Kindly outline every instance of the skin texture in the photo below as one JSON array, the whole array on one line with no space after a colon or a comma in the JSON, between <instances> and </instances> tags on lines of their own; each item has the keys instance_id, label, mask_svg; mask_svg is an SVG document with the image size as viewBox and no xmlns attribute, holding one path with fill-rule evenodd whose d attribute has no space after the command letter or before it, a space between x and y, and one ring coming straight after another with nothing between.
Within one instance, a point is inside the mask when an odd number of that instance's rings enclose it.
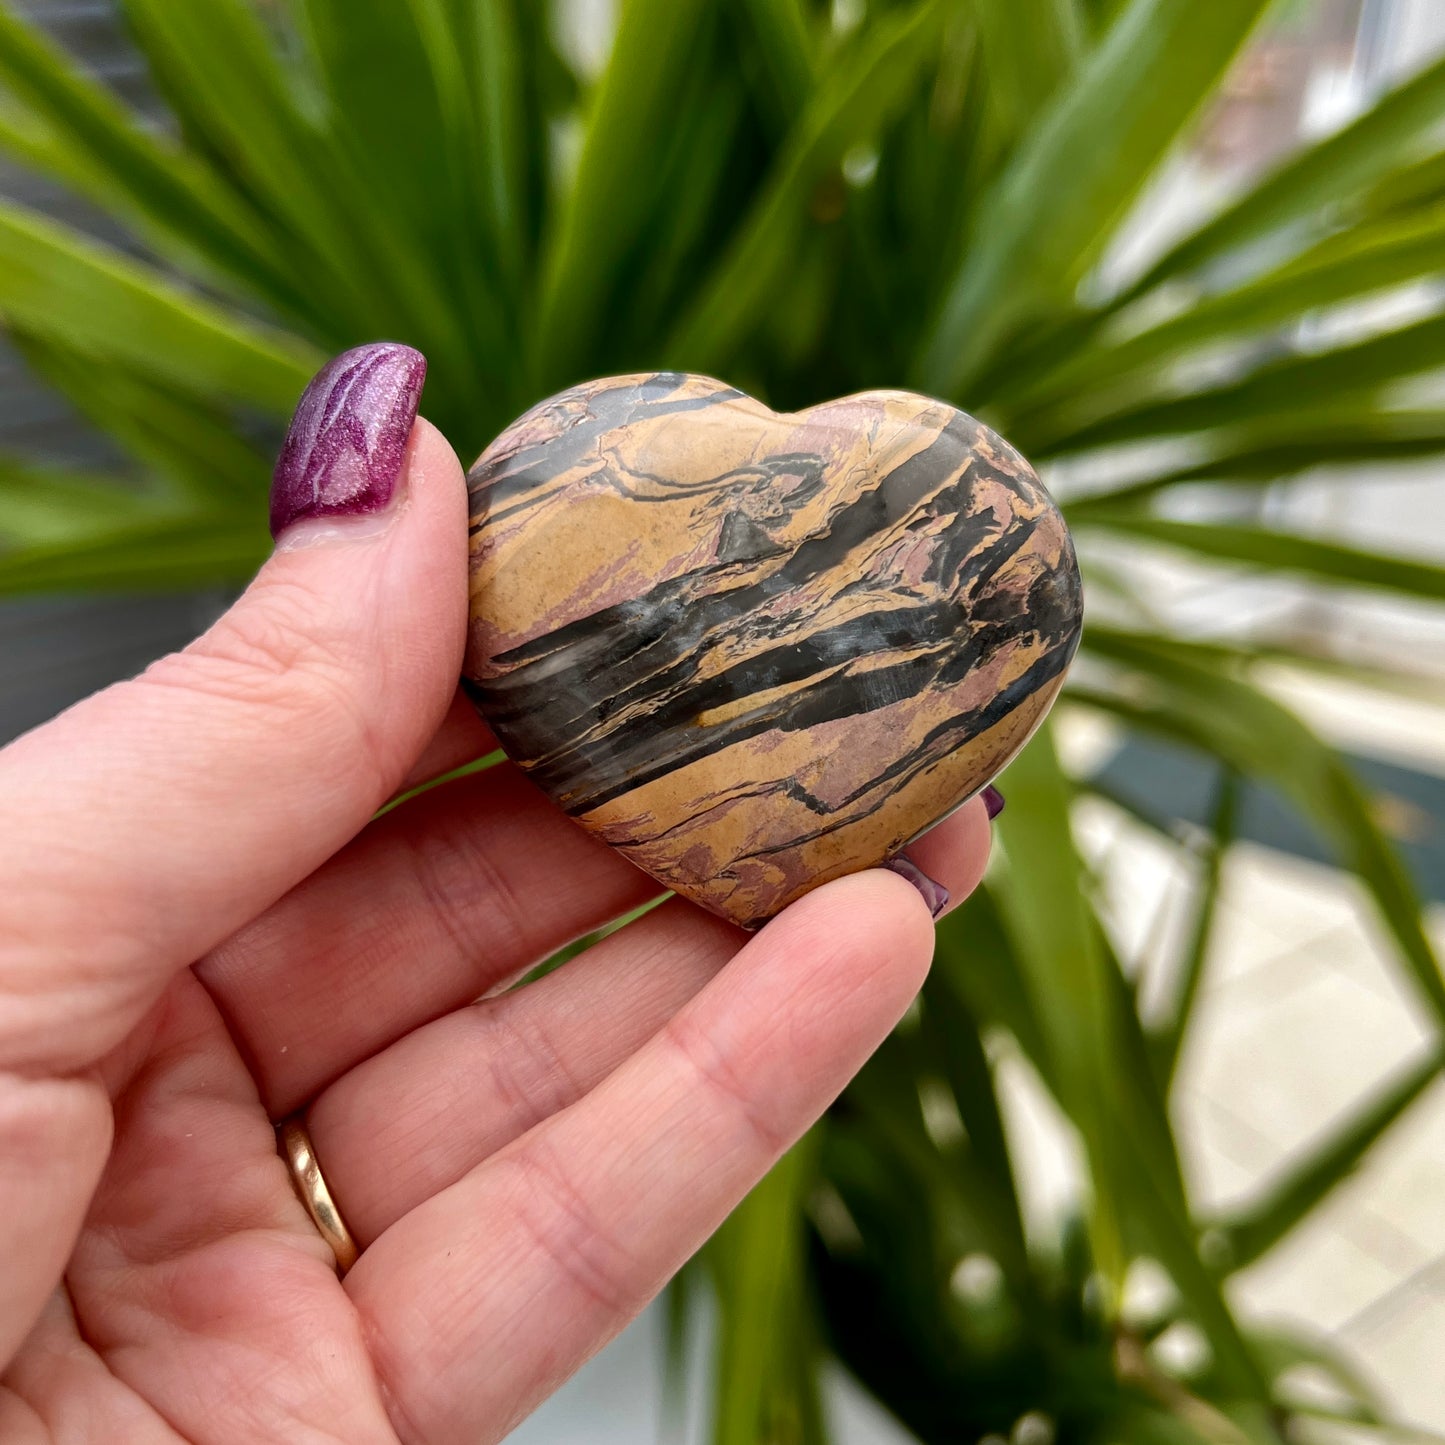
<instances>
[{"instance_id":1,"label":"skin texture","mask_svg":"<svg viewBox=\"0 0 1445 1445\"><path fill-rule=\"evenodd\" d=\"M928 908L904 878L874 870L821 887L752 937L683 901L671 901L540 983L509 993L502 986L560 944L651 897L656 885L552 808L511 766L449 784L370 822L387 797L495 745L454 691L466 630L466 497L461 467L436 432L418 422L382 511L299 522L234 609L192 647L84 703L0 753L0 874L0 1353L0 1439L9 1442L495 1441L638 1311L876 1048L918 989L932 953ZM276 1154L272 1121L304 1108L322 1169L365 1252L340 1281ZM917 865L961 900L983 869L989 832L982 802L971 804L913 847Z\"/></svg>"},{"instance_id":2,"label":"skin texture","mask_svg":"<svg viewBox=\"0 0 1445 1445\"><path fill-rule=\"evenodd\" d=\"M1029 465L998 435L954 407L908 392L875 390L784 415L715 380L681 373L651 373L587 382L541 403L498 437L471 471L471 625L465 669L472 695L511 757L568 813L676 892L744 926L755 926L825 881L880 864L981 789L1022 746L1055 698L1078 643L1083 602L1075 554L1062 517Z\"/></svg>"}]
</instances>

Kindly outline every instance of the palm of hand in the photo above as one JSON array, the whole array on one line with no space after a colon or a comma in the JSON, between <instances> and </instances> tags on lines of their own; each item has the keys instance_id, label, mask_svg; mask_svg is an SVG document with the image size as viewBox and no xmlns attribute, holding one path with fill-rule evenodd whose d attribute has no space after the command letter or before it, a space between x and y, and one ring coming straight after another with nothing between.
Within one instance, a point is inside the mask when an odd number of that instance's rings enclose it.
<instances>
[{"instance_id":1,"label":"palm of hand","mask_svg":"<svg viewBox=\"0 0 1445 1445\"><path fill-rule=\"evenodd\" d=\"M0 840L0 867L11 883L0 947L0 1357L0 1438L27 1440L496 1440L640 1309L848 1079L908 1004L932 952L927 910L900 877L875 872L833 883L802 900L752 939L674 899L541 981L510 993L502 986L560 945L645 902L656 886L581 833L506 766L437 789L367 825L372 810L406 778L435 776L489 746L483 728L449 697L464 626L461 473L438 437L420 424L408 459L410 503L386 533L278 555L235 611L193 649L75 711L0 755L12 825ZM302 1109L329 1185L364 1253L341 1280L274 1147L273 1121ZM987 822L975 804L913 850L960 897L977 879L987 852Z\"/></svg>"}]
</instances>

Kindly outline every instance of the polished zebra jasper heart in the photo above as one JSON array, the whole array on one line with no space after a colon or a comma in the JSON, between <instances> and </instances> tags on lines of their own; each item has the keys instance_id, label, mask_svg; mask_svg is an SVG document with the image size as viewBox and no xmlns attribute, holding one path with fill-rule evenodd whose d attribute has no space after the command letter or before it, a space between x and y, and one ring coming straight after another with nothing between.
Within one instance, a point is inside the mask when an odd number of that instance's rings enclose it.
<instances>
[{"instance_id":1,"label":"polished zebra jasper heart","mask_svg":"<svg viewBox=\"0 0 1445 1445\"><path fill-rule=\"evenodd\" d=\"M945 404L901 391L866 392L794 414L776 414L741 392L701 376L661 373L592 381L544 401L507 429L471 469L471 621L465 673L469 691L512 759L574 819L672 889L719 914L752 927L822 881L881 862L984 786L1023 744L1051 704L1079 640L1082 592L1071 541L1057 509L1025 461L989 428Z\"/></svg>"}]
</instances>

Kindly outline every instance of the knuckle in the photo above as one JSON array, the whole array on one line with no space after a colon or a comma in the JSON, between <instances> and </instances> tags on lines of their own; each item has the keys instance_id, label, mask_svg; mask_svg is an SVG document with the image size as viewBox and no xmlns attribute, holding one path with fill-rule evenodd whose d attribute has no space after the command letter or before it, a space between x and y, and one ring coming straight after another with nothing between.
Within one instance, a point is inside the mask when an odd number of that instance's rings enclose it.
<instances>
[{"instance_id":1,"label":"knuckle","mask_svg":"<svg viewBox=\"0 0 1445 1445\"><path fill-rule=\"evenodd\" d=\"M488 977L494 971L480 955L479 936L494 958L517 959L527 957L528 941L533 934L532 911L510 881L505 864L499 861L484 837L478 837L475 819L444 817L433 827L417 832L398 832L411 843L415 881L447 946L455 958L470 964L481 964Z\"/></svg>"},{"instance_id":2,"label":"knuckle","mask_svg":"<svg viewBox=\"0 0 1445 1445\"><path fill-rule=\"evenodd\" d=\"M664 1032L665 1039L680 1057L684 1070L697 1085L739 1123L761 1154L779 1157L792 1142L792 1133L769 1108L766 1100L751 1087L724 1050L685 1011L675 1016Z\"/></svg>"},{"instance_id":3,"label":"knuckle","mask_svg":"<svg viewBox=\"0 0 1445 1445\"><path fill-rule=\"evenodd\" d=\"M643 1263L598 1215L549 1141L537 1136L509 1158L516 1177L516 1220L524 1236L575 1293L602 1311L610 1322L630 1319L651 1296L650 1279Z\"/></svg>"},{"instance_id":4,"label":"knuckle","mask_svg":"<svg viewBox=\"0 0 1445 1445\"><path fill-rule=\"evenodd\" d=\"M286 678L297 672L334 671L342 664L334 641L316 621L326 616L331 604L301 578L271 579L257 586L182 655L204 658L221 670L232 671L245 685L264 686L268 680Z\"/></svg>"},{"instance_id":5,"label":"knuckle","mask_svg":"<svg viewBox=\"0 0 1445 1445\"><path fill-rule=\"evenodd\" d=\"M545 1030L535 1021L530 1022L518 1016L517 994L475 1005L484 1035L483 1051L494 1094L517 1133L526 1132L580 1097L584 1089Z\"/></svg>"}]
</instances>

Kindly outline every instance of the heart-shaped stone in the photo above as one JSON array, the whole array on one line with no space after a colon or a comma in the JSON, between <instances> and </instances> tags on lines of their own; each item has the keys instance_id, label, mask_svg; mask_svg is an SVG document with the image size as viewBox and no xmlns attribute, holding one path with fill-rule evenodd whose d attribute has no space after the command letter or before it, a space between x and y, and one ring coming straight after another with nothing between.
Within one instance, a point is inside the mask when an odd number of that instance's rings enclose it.
<instances>
[{"instance_id":1,"label":"heart-shaped stone","mask_svg":"<svg viewBox=\"0 0 1445 1445\"><path fill-rule=\"evenodd\" d=\"M1061 515L1027 463L995 433L957 409L907 392L866 392L794 414L777 414L741 392L704 377L666 373L606 379L572 388L540 404L501 434L471 470L471 621L465 673L469 691L511 758L571 816L671 889L724 916L753 927L817 884L880 863L982 788L1025 742L1055 697L1078 641L1083 600L1073 548Z\"/></svg>"}]
</instances>

